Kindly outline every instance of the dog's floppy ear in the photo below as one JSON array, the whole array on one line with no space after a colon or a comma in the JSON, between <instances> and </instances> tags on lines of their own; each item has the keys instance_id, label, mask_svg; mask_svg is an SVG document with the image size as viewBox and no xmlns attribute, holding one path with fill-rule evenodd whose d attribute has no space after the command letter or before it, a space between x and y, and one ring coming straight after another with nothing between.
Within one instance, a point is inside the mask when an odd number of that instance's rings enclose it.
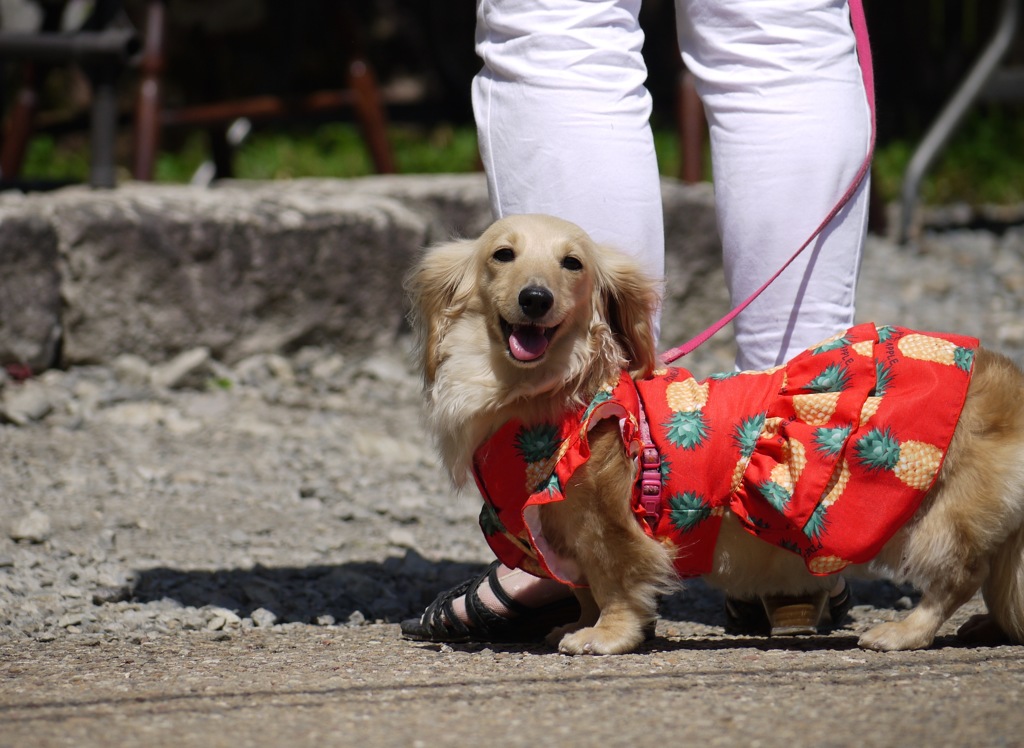
<instances>
[{"instance_id":1,"label":"dog's floppy ear","mask_svg":"<svg viewBox=\"0 0 1024 748\"><path fill-rule=\"evenodd\" d=\"M643 273L633 259L616 250L602 252L602 261L599 265L597 275L597 290L603 310L602 314L627 356L631 375L639 377L647 376L657 367L656 344L653 321L661 302L659 282Z\"/></svg>"},{"instance_id":2,"label":"dog's floppy ear","mask_svg":"<svg viewBox=\"0 0 1024 748\"><path fill-rule=\"evenodd\" d=\"M465 309L475 287L477 240L457 240L429 247L406 278L405 287L412 304L410 319L417 336L424 379L427 384L433 382L439 362L438 346L451 324Z\"/></svg>"}]
</instances>

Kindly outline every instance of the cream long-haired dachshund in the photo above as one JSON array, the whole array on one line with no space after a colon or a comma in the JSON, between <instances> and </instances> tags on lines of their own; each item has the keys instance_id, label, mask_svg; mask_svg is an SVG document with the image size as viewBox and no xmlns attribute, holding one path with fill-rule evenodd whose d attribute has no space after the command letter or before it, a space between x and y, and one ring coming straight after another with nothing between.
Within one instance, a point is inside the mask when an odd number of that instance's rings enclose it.
<instances>
[{"instance_id":1,"label":"cream long-haired dachshund","mask_svg":"<svg viewBox=\"0 0 1024 748\"><path fill-rule=\"evenodd\" d=\"M804 595L832 588L840 571L911 582L923 592L919 605L903 621L879 625L860 637L860 646L881 651L930 647L940 626L981 588L989 611L960 628L966 638L1024 640L1024 376L1011 361L959 338L862 325L769 372L731 374L697 383L684 369L659 369L651 324L660 288L624 255L594 243L580 227L550 216L525 215L498 220L480 238L442 244L427 250L407 280L419 342L429 424L455 486L474 480L486 499L481 521L492 547L506 563L572 583L583 608L580 622L552 632L549 641L565 653L615 654L634 650L656 617L656 597L683 576L701 575L730 594L747 599L766 594ZM660 463L649 464L643 408L660 438ZM740 410L735 423L723 420L729 408ZM648 486L652 475L666 480L664 488Z\"/></svg>"}]
</instances>

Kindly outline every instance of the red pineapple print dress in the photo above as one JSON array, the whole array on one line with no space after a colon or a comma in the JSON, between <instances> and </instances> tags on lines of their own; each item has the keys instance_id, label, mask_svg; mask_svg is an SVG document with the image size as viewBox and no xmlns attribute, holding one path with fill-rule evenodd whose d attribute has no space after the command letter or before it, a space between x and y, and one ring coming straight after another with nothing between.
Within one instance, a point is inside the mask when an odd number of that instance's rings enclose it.
<instances>
[{"instance_id":1,"label":"red pineapple print dress","mask_svg":"<svg viewBox=\"0 0 1024 748\"><path fill-rule=\"evenodd\" d=\"M812 574L829 574L870 559L913 514L936 479L964 403L978 343L974 338L862 324L810 349L784 365L767 371L718 374L698 383L686 369L672 368L635 382L625 375L599 393L592 403L556 423L527 425L510 421L476 451L473 470L485 502L480 521L490 546L504 563L572 584L586 584L579 570L550 551L539 528L538 507L563 498L562 488L589 456L587 432L600 418L619 418L624 447L634 456L639 450L639 410L642 402L662 461L663 499L659 518L645 531L675 548L677 573L685 577L709 572L723 513L730 510L750 533L802 556ZM638 522L643 515L636 487L632 499Z\"/></svg>"}]
</instances>

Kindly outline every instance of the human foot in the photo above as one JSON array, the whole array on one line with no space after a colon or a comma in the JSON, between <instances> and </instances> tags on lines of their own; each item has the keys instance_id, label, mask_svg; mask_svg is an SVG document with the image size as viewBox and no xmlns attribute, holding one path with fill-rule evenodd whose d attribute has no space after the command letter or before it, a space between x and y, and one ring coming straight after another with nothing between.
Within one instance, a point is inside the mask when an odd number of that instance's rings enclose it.
<instances>
[{"instance_id":1,"label":"human foot","mask_svg":"<svg viewBox=\"0 0 1024 748\"><path fill-rule=\"evenodd\" d=\"M568 588L551 580L539 578L494 562L482 574L438 595L419 618L408 619L400 623L402 635L411 640L441 642L518 642L541 641L555 627L572 623L578 619L580 612L579 604Z\"/></svg>"},{"instance_id":2,"label":"human foot","mask_svg":"<svg viewBox=\"0 0 1024 748\"><path fill-rule=\"evenodd\" d=\"M776 636L811 635L840 625L852 606L852 598L848 584L841 576L832 591L802 596L767 596L754 600L745 600L727 597L725 602L726 614L726 630L732 633L769 635Z\"/></svg>"}]
</instances>

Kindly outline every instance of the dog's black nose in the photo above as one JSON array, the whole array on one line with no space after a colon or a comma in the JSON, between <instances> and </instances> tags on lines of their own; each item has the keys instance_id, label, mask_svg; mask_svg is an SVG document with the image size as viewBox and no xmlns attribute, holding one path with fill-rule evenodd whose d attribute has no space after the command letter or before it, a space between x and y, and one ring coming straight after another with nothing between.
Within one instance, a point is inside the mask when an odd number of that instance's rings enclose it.
<instances>
[{"instance_id":1,"label":"dog's black nose","mask_svg":"<svg viewBox=\"0 0 1024 748\"><path fill-rule=\"evenodd\" d=\"M538 319L548 312L552 307L554 300L553 295L550 290L536 286L530 286L521 290L518 299L519 304L525 315L531 319Z\"/></svg>"}]
</instances>

